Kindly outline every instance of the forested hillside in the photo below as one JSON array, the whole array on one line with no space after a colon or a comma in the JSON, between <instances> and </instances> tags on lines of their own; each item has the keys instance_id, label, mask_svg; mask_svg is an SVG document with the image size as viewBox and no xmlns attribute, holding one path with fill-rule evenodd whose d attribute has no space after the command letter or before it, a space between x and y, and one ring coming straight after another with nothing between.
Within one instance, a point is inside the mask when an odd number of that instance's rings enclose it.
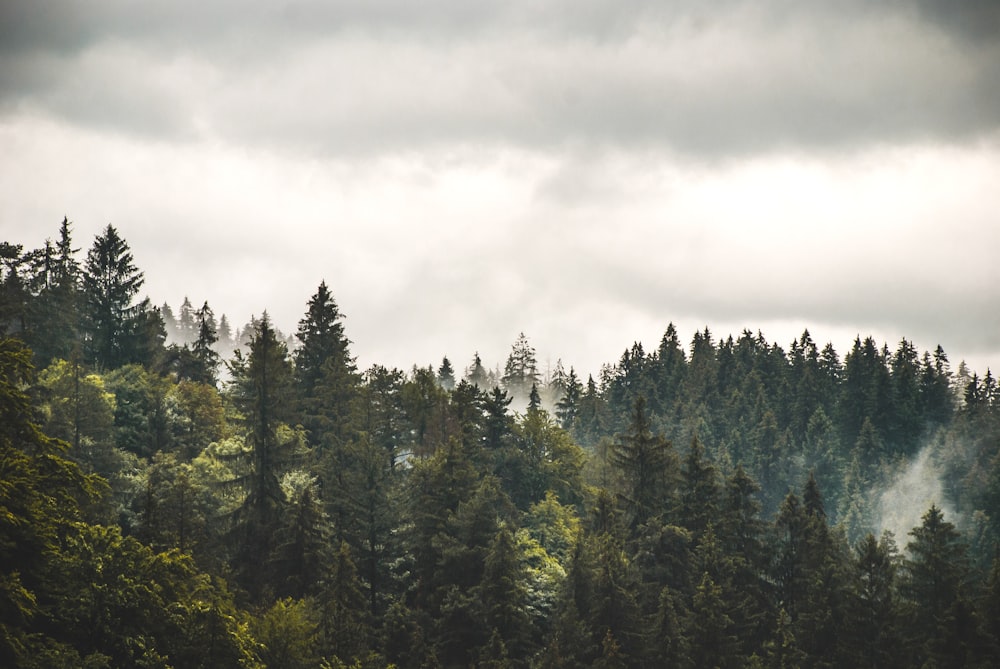
<instances>
[{"instance_id":1,"label":"forested hillside","mask_svg":"<svg viewBox=\"0 0 1000 669\"><path fill-rule=\"evenodd\" d=\"M994 667L1000 660L1000 392L990 371L954 368L945 350L919 351L906 339L892 345L860 337L843 353L804 334L784 347L753 331L718 338L706 328L687 341L669 324L655 351L635 344L593 376L564 366L541 371L528 336L517 337L505 362L443 360L430 367L357 369L346 324L330 286L319 284L292 335L280 334L265 312L238 329L204 302L156 306L143 295L143 274L122 235L109 224L81 256L65 219L55 241L36 251L3 242L0 309L0 667L341 667L418 669L436 667Z\"/></svg>"}]
</instances>

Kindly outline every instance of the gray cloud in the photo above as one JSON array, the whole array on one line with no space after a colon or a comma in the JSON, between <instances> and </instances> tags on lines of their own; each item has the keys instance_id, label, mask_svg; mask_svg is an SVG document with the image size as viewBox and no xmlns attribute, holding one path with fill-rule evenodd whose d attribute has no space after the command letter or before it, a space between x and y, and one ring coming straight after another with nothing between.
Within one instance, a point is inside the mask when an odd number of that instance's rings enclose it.
<instances>
[{"instance_id":1,"label":"gray cloud","mask_svg":"<svg viewBox=\"0 0 1000 669\"><path fill-rule=\"evenodd\" d=\"M976 32L995 15L986 3L965 3L955 15L901 2L879 10L864 3L838 4L839 14L822 4L775 2L767 3L472 3L460 2L282 3L7 3L0 40L6 55L0 67L0 97L7 112L40 113L82 124L171 139L207 137L319 155L420 151L456 143L563 148L581 145L653 147L693 156L736 156L795 148L852 148L873 142L968 141L996 131L1000 112L1000 45Z\"/></svg>"},{"instance_id":2,"label":"gray cloud","mask_svg":"<svg viewBox=\"0 0 1000 669\"><path fill-rule=\"evenodd\" d=\"M671 319L688 335L707 324L721 336L749 326L786 343L785 323L816 329L877 331L988 358L1000 355L1000 277L989 252L1000 247L1000 226L986 204L994 196L1000 112L1000 42L994 38L998 12L993 3L869 2L599 2L468 2L464 0L341 2L65 2L0 3L0 150L11 159L0 167L0 226L32 230L65 214L79 222L81 244L109 220L131 241L155 301L208 300L236 324L266 308L290 332L320 279L328 280L348 318L349 333L366 362L435 364L446 353L461 367L477 348L495 365L522 329L545 355L593 372L638 337L653 345Z\"/></svg>"}]
</instances>

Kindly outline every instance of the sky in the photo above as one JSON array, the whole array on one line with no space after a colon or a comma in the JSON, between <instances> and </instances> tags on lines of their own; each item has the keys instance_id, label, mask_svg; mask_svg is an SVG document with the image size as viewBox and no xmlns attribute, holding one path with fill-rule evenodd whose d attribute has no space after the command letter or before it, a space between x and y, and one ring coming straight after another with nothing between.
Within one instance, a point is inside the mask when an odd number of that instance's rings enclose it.
<instances>
[{"instance_id":1,"label":"sky","mask_svg":"<svg viewBox=\"0 0 1000 669\"><path fill-rule=\"evenodd\" d=\"M279 329L291 334L321 280L336 297L359 367L437 365L445 355L462 371L477 350L487 366L502 365L519 333L526 334L544 368L557 362L594 376L636 340L652 351L671 321L685 342L706 326L717 339L749 329L785 347L807 327L815 340L845 354L854 338L870 336L894 349L903 336L925 351L943 345L955 369L961 359L977 372L1000 368L1000 4L990 0L795 1L371 0L366 2L243 0L53 0L43 3L0 0L0 238L37 249L67 215L82 254L109 223L126 239L145 278L144 292L156 303L206 302L237 326L267 310Z\"/></svg>"}]
</instances>

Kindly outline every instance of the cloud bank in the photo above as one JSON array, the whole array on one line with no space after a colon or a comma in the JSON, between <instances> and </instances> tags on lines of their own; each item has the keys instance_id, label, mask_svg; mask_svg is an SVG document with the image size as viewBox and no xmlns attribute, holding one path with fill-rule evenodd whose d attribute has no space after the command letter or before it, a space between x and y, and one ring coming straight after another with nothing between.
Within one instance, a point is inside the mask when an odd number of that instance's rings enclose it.
<instances>
[{"instance_id":1,"label":"cloud bank","mask_svg":"<svg viewBox=\"0 0 1000 669\"><path fill-rule=\"evenodd\" d=\"M0 207L3 237L33 246L52 235L64 214L75 221L81 246L109 221L122 230L147 274L147 288L155 301L206 300L237 323L266 308L290 331L321 278L331 284L363 362L431 364L447 354L459 365L477 349L499 363L519 331L525 331L542 353L593 373L637 338L653 347L670 320L685 334L707 325L722 336L749 326L784 344L806 327L843 351L856 334L873 334L892 345L904 336L980 366L1000 364L1000 276L994 256L1000 245L1000 224L992 204L1000 173L1000 13L993 2L868 2L571 2L147 2L6 3L0 10Z\"/></svg>"}]
</instances>

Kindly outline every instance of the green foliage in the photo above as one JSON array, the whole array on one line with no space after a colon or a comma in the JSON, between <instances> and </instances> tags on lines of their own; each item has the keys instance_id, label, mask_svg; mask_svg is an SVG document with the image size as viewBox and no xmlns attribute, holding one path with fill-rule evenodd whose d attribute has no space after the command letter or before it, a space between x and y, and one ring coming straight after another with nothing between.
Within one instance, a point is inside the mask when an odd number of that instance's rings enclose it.
<instances>
[{"instance_id":1,"label":"green foliage","mask_svg":"<svg viewBox=\"0 0 1000 669\"><path fill-rule=\"evenodd\" d=\"M257 655L264 667L280 667L284 669L309 669L317 666L320 660L319 647L319 628L316 611L309 601L287 598L278 600L262 615L253 621L250 630L257 643Z\"/></svg>"},{"instance_id":2,"label":"green foliage","mask_svg":"<svg viewBox=\"0 0 1000 669\"><path fill-rule=\"evenodd\" d=\"M288 428L286 422L292 414L291 390L292 368L285 345L278 341L266 315L251 340L248 358L236 356L229 366L232 374L231 400L240 414L245 448L224 456L236 462L236 476L228 484L243 491L244 499L234 518L238 547L234 564L241 581L253 598L260 598L274 583L261 558L270 554L274 546L274 533L287 503L279 481L281 476L303 452L305 447L302 433Z\"/></svg>"},{"instance_id":3,"label":"green foliage","mask_svg":"<svg viewBox=\"0 0 1000 669\"><path fill-rule=\"evenodd\" d=\"M678 468L677 458L670 443L661 435L654 435L651 431L644 398L640 397L636 400L629 430L616 441L611 457L612 462L622 473L624 486L620 493L620 499L627 515L629 526L633 531L651 519L665 513L674 493Z\"/></svg>"},{"instance_id":4,"label":"green foliage","mask_svg":"<svg viewBox=\"0 0 1000 669\"><path fill-rule=\"evenodd\" d=\"M110 370L129 362L142 360L143 344L142 338L149 333L143 331L144 317L149 308L145 303L137 304L133 302L144 282L143 274L135 265L129 246L110 223L95 240L87 255L82 279L84 300L82 324L84 347L88 360L100 368Z\"/></svg>"},{"instance_id":5,"label":"green foliage","mask_svg":"<svg viewBox=\"0 0 1000 669\"><path fill-rule=\"evenodd\" d=\"M460 382L449 360L405 372L376 365L358 375L338 307L324 282L309 301L292 354L265 314L239 335L246 348L229 362L230 382L216 389L216 350L226 350L228 323L185 299L177 319L136 299L143 279L125 243L110 226L100 234L81 269L65 219L57 241L35 250L0 244L0 327L32 345L43 373L33 379L30 351L14 340L0 340L0 666L35 667L522 667L798 667L993 666L1000 648L1000 568L986 576L1000 534L1000 392L991 372L952 371L942 348L921 354L904 338L895 351L860 336L842 363L831 345L819 348L807 330L785 349L748 330L716 341L707 328L695 334L686 353L672 324L652 353L638 341L586 383L558 363L543 386L528 339L519 336L500 378L476 356ZM932 462L943 491L899 557L889 534L876 541L881 490L915 462ZM163 353L167 325L176 344ZM679 459L670 443L691 444Z\"/></svg>"}]
</instances>

